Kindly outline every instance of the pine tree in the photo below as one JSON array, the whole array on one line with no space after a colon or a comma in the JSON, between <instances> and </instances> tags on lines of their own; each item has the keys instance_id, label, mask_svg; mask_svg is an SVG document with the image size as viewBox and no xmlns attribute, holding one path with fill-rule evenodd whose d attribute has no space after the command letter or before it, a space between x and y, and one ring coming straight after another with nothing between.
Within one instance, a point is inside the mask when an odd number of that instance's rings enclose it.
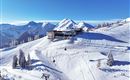
<instances>
[{"instance_id":1,"label":"pine tree","mask_svg":"<svg viewBox=\"0 0 130 80\"><path fill-rule=\"evenodd\" d=\"M20 41L20 44L22 44L22 41Z\"/></svg>"},{"instance_id":2,"label":"pine tree","mask_svg":"<svg viewBox=\"0 0 130 80\"><path fill-rule=\"evenodd\" d=\"M97 28L101 28L101 24L99 24L98 23Z\"/></svg>"},{"instance_id":3,"label":"pine tree","mask_svg":"<svg viewBox=\"0 0 130 80\"><path fill-rule=\"evenodd\" d=\"M31 41L30 40L30 37L28 37L27 42Z\"/></svg>"},{"instance_id":4,"label":"pine tree","mask_svg":"<svg viewBox=\"0 0 130 80\"><path fill-rule=\"evenodd\" d=\"M16 40L15 45L18 45L18 40Z\"/></svg>"},{"instance_id":5,"label":"pine tree","mask_svg":"<svg viewBox=\"0 0 130 80\"><path fill-rule=\"evenodd\" d=\"M13 69L17 67L17 63L18 59L16 55L14 55L13 58L13 62L12 67Z\"/></svg>"},{"instance_id":6,"label":"pine tree","mask_svg":"<svg viewBox=\"0 0 130 80\"><path fill-rule=\"evenodd\" d=\"M26 61L24 53L20 48L19 60L19 63L20 67L25 68L26 64Z\"/></svg>"},{"instance_id":7,"label":"pine tree","mask_svg":"<svg viewBox=\"0 0 130 80\"><path fill-rule=\"evenodd\" d=\"M22 68L25 68L26 64L26 61L24 56L22 57L21 58L20 64Z\"/></svg>"},{"instance_id":8,"label":"pine tree","mask_svg":"<svg viewBox=\"0 0 130 80\"><path fill-rule=\"evenodd\" d=\"M27 65L30 66L31 65L31 61L30 54L28 54L27 60L28 58L27 63Z\"/></svg>"},{"instance_id":9,"label":"pine tree","mask_svg":"<svg viewBox=\"0 0 130 80\"><path fill-rule=\"evenodd\" d=\"M102 27L106 27L106 23L104 23L103 22Z\"/></svg>"},{"instance_id":10,"label":"pine tree","mask_svg":"<svg viewBox=\"0 0 130 80\"><path fill-rule=\"evenodd\" d=\"M39 35L35 35L34 37L34 41L35 40L39 38Z\"/></svg>"},{"instance_id":11,"label":"pine tree","mask_svg":"<svg viewBox=\"0 0 130 80\"><path fill-rule=\"evenodd\" d=\"M112 54L111 51L108 55L107 65L112 66L114 61L114 59Z\"/></svg>"},{"instance_id":12,"label":"pine tree","mask_svg":"<svg viewBox=\"0 0 130 80\"><path fill-rule=\"evenodd\" d=\"M98 69L101 65L101 61L100 58L97 62L97 67Z\"/></svg>"},{"instance_id":13,"label":"pine tree","mask_svg":"<svg viewBox=\"0 0 130 80\"><path fill-rule=\"evenodd\" d=\"M10 46L11 47L15 47L17 43L17 40L13 39L12 41L11 39Z\"/></svg>"},{"instance_id":14,"label":"pine tree","mask_svg":"<svg viewBox=\"0 0 130 80\"><path fill-rule=\"evenodd\" d=\"M33 40L32 39L31 37L28 37L28 42Z\"/></svg>"},{"instance_id":15,"label":"pine tree","mask_svg":"<svg viewBox=\"0 0 130 80\"><path fill-rule=\"evenodd\" d=\"M24 39L22 42L23 43L25 43Z\"/></svg>"},{"instance_id":16,"label":"pine tree","mask_svg":"<svg viewBox=\"0 0 130 80\"><path fill-rule=\"evenodd\" d=\"M0 70L0 80L1 80L2 77L1 72Z\"/></svg>"},{"instance_id":17,"label":"pine tree","mask_svg":"<svg viewBox=\"0 0 130 80\"><path fill-rule=\"evenodd\" d=\"M107 25L105 26L110 27L110 24L108 23L105 24Z\"/></svg>"}]
</instances>

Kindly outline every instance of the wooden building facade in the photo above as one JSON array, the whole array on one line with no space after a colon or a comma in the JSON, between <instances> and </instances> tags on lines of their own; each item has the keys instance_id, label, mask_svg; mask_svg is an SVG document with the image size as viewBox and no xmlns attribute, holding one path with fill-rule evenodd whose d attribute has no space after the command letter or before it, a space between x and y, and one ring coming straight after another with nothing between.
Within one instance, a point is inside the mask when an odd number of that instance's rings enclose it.
<instances>
[{"instance_id":1,"label":"wooden building facade","mask_svg":"<svg viewBox=\"0 0 130 80\"><path fill-rule=\"evenodd\" d=\"M82 28L78 28L73 30L67 31L59 31L55 30L48 32L47 33L48 39L51 39L52 40L56 38L61 38L59 37L64 38L66 38L64 39L69 38L73 36L74 36L79 33L82 32Z\"/></svg>"}]
</instances>

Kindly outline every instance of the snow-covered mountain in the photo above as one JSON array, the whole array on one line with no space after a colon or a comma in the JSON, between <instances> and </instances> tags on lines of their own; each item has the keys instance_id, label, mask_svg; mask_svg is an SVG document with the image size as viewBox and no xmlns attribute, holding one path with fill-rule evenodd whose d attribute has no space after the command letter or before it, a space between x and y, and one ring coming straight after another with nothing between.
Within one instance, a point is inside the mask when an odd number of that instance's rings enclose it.
<instances>
[{"instance_id":1,"label":"snow-covered mountain","mask_svg":"<svg viewBox=\"0 0 130 80\"><path fill-rule=\"evenodd\" d=\"M58 25L55 29L55 30L64 31L72 30L76 28L81 28L85 31L87 31L87 30L95 27L93 26L92 25L85 22L81 22L77 23L70 19L64 19L60 22L59 23Z\"/></svg>"},{"instance_id":2,"label":"snow-covered mountain","mask_svg":"<svg viewBox=\"0 0 130 80\"><path fill-rule=\"evenodd\" d=\"M85 22L80 22L78 25L79 28L84 28L85 27L89 28L93 28L95 27Z\"/></svg>"},{"instance_id":3,"label":"snow-covered mountain","mask_svg":"<svg viewBox=\"0 0 130 80\"><path fill-rule=\"evenodd\" d=\"M58 26L54 29L56 30L63 31L70 30L76 28L75 24L76 26L76 24L73 20L69 19L64 19L60 22L59 22Z\"/></svg>"},{"instance_id":4,"label":"snow-covered mountain","mask_svg":"<svg viewBox=\"0 0 130 80\"><path fill-rule=\"evenodd\" d=\"M27 35L33 36L37 35L41 36L45 36L46 34L46 32L53 30L55 27L55 25L50 23L37 23L33 21L29 22L28 24L22 25L18 25L4 24L0 24L1 27L0 32L0 39L1 43L0 47L8 46L10 41L15 39L22 40L20 38L22 37L23 39L29 37ZM23 38L23 37L21 36L25 35L27 36Z\"/></svg>"},{"instance_id":5,"label":"snow-covered mountain","mask_svg":"<svg viewBox=\"0 0 130 80\"><path fill-rule=\"evenodd\" d=\"M46 22L41 23L37 23L33 21L30 22L26 24L22 25L18 25L4 24L0 24L1 28L0 29L0 37L1 43L0 47L4 47L8 46L11 41L11 40L18 39L20 41L27 40L27 37L34 37L36 35L45 36L47 32L53 30L53 29L56 30L64 31L71 30L77 28L81 28L85 31L89 30L87 29L96 28L90 24L89 24L85 22L81 22L77 23L70 19L64 19L60 22L59 22L57 26L53 24ZM129 27L130 18L128 18L126 19L121 21L117 23L114 23L110 26L102 27L98 29L95 29L96 32L100 32L103 33L101 32L112 34L110 35L115 35L116 37L116 33L118 37L118 34L122 35L126 36L126 32L129 33L128 29ZM123 28L124 25L126 26L127 24L127 26L126 28L125 26L123 30L120 30L120 29L121 25ZM128 34L126 39L125 37L125 39L126 41L128 37L129 38ZM124 37L123 36L119 39L124 39ZM122 31L118 33L116 31ZM117 30L118 28L119 30Z\"/></svg>"},{"instance_id":6,"label":"snow-covered mountain","mask_svg":"<svg viewBox=\"0 0 130 80\"><path fill-rule=\"evenodd\" d=\"M96 28L94 26L85 22L80 22L79 24L78 22L77 28L81 28L85 31L87 31L89 29Z\"/></svg>"}]
</instances>

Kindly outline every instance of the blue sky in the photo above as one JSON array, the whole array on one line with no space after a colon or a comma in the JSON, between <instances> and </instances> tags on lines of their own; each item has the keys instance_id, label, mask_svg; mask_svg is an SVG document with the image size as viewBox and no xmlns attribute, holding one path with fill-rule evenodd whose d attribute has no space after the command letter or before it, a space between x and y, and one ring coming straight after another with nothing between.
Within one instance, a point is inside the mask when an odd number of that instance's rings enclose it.
<instances>
[{"instance_id":1,"label":"blue sky","mask_svg":"<svg viewBox=\"0 0 130 80\"><path fill-rule=\"evenodd\" d=\"M129 0L1 0L1 8L2 19L3 21L7 21L28 20L61 20L65 18L69 18L75 20L103 20L116 19L125 18L129 17Z\"/></svg>"}]
</instances>

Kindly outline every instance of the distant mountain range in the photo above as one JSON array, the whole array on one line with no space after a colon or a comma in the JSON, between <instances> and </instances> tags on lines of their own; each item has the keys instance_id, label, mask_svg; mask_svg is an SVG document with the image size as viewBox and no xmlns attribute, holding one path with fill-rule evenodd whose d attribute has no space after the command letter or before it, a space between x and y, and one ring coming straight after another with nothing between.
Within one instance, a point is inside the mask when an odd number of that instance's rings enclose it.
<instances>
[{"instance_id":1,"label":"distant mountain range","mask_svg":"<svg viewBox=\"0 0 130 80\"><path fill-rule=\"evenodd\" d=\"M83 22L77 23L70 19L64 19L56 25L48 22L43 22L43 23L41 22L37 23L33 21L32 21L28 23L23 25L19 25L5 24L0 24L1 28L0 29L0 39L1 43L0 44L0 48L7 47L8 47L12 40L18 40L18 42L22 41L26 41L25 42L28 40L28 37L34 38L35 35L39 35L39 37L43 37L47 35L46 34L47 32L52 30L55 29L53 30L65 31L77 28L83 28L84 32L85 31L89 28L94 28L96 27L92 25L85 22ZM130 19L130 18L126 18L128 19L125 19L125 21L129 21Z\"/></svg>"},{"instance_id":2,"label":"distant mountain range","mask_svg":"<svg viewBox=\"0 0 130 80\"><path fill-rule=\"evenodd\" d=\"M94 28L94 26L92 26L92 25L85 22L81 22L77 24L77 23L70 19L64 19L60 22L59 22L58 26L54 29L57 30L62 31L69 30L77 28Z\"/></svg>"},{"instance_id":3,"label":"distant mountain range","mask_svg":"<svg viewBox=\"0 0 130 80\"><path fill-rule=\"evenodd\" d=\"M46 35L46 32L53 30L55 27L55 25L50 23L37 23L32 21L27 24L25 25L19 25L21 26L16 25L6 24L1 24L0 27L1 25L0 34L0 39L1 43L0 47L4 47L9 46L9 44L12 40L16 40L16 38L19 42L25 40L26 42L28 37L32 37L32 38L36 35L42 36L41 37Z\"/></svg>"}]
</instances>

